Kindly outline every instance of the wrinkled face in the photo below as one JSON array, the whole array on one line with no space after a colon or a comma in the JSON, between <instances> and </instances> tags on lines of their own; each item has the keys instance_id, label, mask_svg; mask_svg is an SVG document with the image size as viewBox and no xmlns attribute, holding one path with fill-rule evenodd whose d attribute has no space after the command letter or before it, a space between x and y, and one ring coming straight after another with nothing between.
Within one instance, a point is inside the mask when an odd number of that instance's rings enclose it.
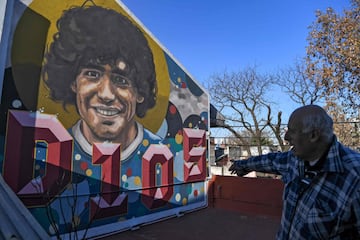
<instances>
[{"instance_id":1,"label":"wrinkled face","mask_svg":"<svg viewBox=\"0 0 360 240\"><path fill-rule=\"evenodd\" d=\"M141 102L145 99L137 94L137 90L133 85L132 81L121 74L125 71L122 71L127 67L125 62L119 61L114 69L109 65L101 65L91 64L81 68L76 80L72 86L72 90L76 93L76 100L79 113L83 121L82 128L85 137L89 136L92 140L119 142L116 140L126 138L130 128L135 126L135 122L134 118L136 109L136 104Z\"/></svg>"},{"instance_id":2,"label":"wrinkled face","mask_svg":"<svg viewBox=\"0 0 360 240\"><path fill-rule=\"evenodd\" d=\"M288 129L285 135L285 140L289 142L289 143L292 147L291 152L292 150L293 154L304 161L313 160L315 146L313 142L311 140L312 132L303 132L303 128L301 120L301 117L295 118L297 117L292 116L289 121L288 124Z\"/></svg>"}]
</instances>

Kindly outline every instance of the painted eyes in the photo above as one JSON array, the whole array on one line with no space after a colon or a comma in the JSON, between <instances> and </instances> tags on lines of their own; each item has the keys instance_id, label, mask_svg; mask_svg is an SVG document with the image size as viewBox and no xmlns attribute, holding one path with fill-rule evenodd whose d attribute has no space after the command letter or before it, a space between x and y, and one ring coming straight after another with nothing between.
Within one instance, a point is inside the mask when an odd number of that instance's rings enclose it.
<instances>
[{"instance_id":1,"label":"painted eyes","mask_svg":"<svg viewBox=\"0 0 360 240\"><path fill-rule=\"evenodd\" d=\"M87 70L83 70L83 71L82 75L90 79L96 79L96 80L100 78L102 74L100 71L96 70L92 69L94 70L89 69Z\"/></svg>"},{"instance_id":2,"label":"painted eyes","mask_svg":"<svg viewBox=\"0 0 360 240\"><path fill-rule=\"evenodd\" d=\"M113 84L117 87L124 88L128 88L132 87L131 81L129 79L122 75L117 73L111 73L110 75L110 79ZM105 74L103 71L96 69L92 69L88 68L86 69L82 69L82 70L80 74L81 75L90 81L96 82L100 80Z\"/></svg>"}]
</instances>

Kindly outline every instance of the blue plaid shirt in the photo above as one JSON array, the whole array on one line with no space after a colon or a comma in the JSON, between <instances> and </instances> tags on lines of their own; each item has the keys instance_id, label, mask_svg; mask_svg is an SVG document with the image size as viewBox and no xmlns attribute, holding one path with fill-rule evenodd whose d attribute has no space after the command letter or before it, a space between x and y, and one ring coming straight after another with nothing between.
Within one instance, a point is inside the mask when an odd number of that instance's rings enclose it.
<instances>
[{"instance_id":1,"label":"blue plaid shirt","mask_svg":"<svg viewBox=\"0 0 360 240\"><path fill-rule=\"evenodd\" d=\"M360 154L350 149L345 147L334 138L334 140L327 154L321 161L321 165L313 171L308 171L303 161L295 157L291 151L280 153L272 153L260 156L252 157L247 160L237 161L235 165L262 172L275 173L281 175L285 185L283 196L284 202L282 216L281 225L277 235L277 239L285 240L289 239L293 240L332 239L360 239Z\"/></svg>"}]
</instances>

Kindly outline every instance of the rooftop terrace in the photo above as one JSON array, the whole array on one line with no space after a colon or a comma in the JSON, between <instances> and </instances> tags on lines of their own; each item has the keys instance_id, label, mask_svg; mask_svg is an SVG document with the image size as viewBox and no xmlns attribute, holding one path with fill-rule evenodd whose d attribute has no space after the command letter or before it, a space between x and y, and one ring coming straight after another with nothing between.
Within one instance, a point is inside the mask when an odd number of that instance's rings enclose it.
<instances>
[{"instance_id":1,"label":"rooftop terrace","mask_svg":"<svg viewBox=\"0 0 360 240\"><path fill-rule=\"evenodd\" d=\"M174 217L155 223L109 236L100 238L107 240L113 240L117 239L126 240L180 240L195 239L199 240L236 239L252 240L269 239L274 239L279 226L282 206L282 202L281 198L283 189L283 185L281 181L276 179L250 178L227 176L213 176L209 184L209 203L207 208L187 213L179 217Z\"/></svg>"}]
</instances>

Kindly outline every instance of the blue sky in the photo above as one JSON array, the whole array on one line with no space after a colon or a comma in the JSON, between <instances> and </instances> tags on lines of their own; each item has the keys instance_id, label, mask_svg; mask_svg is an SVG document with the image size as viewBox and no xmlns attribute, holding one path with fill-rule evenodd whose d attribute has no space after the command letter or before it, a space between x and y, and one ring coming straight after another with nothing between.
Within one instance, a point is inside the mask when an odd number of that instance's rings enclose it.
<instances>
[{"instance_id":1,"label":"blue sky","mask_svg":"<svg viewBox=\"0 0 360 240\"><path fill-rule=\"evenodd\" d=\"M331 7L340 12L351 4L346 0L231 0L217 1L211 0L122 0L129 9L158 40L178 61L193 78L204 86L211 75L225 70L234 71L257 64L259 71L268 72L275 71L279 68L292 64L297 57L305 56L306 39L308 32L308 27L315 19L315 10L319 9L324 11L327 7ZM284 112L284 117L291 112L293 106L286 104L277 106ZM287 99L281 102L288 103Z\"/></svg>"}]
</instances>

